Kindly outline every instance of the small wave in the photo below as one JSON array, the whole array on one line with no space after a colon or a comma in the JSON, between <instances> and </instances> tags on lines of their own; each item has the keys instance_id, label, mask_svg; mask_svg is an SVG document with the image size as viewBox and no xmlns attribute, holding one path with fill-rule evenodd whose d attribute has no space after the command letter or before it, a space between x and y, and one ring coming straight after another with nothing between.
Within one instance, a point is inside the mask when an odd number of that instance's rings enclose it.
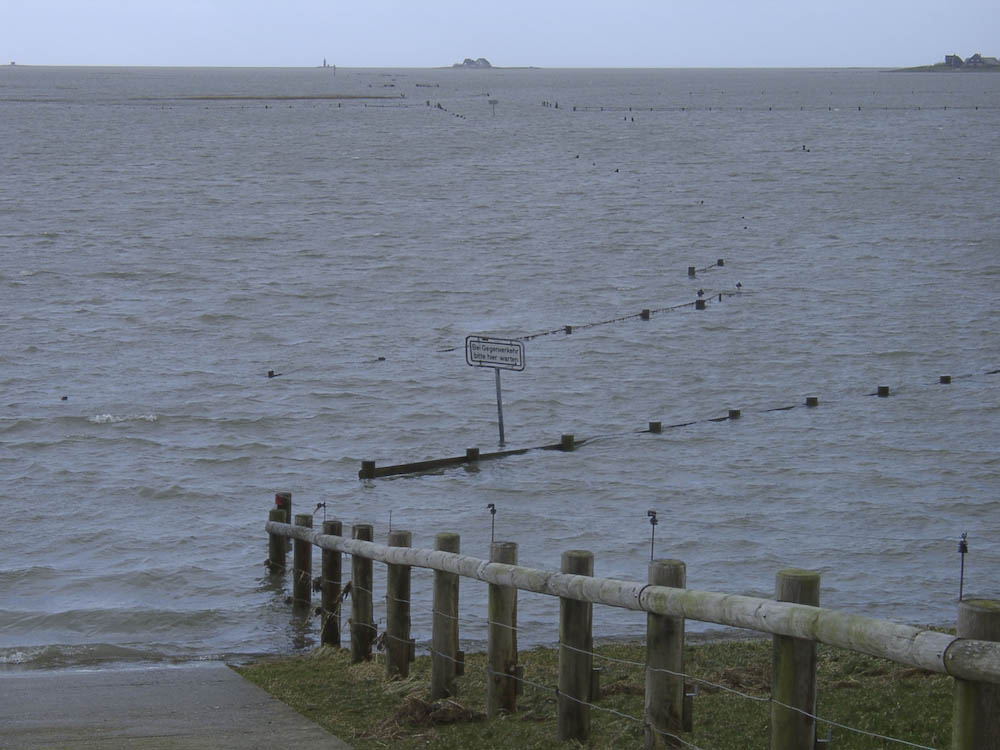
<instances>
[{"instance_id":1,"label":"small wave","mask_svg":"<svg viewBox=\"0 0 1000 750\"><path fill-rule=\"evenodd\" d=\"M156 649L148 648L141 649L116 646L108 644L85 644L81 645L50 645L31 647L19 647L0 649L0 672L10 668L21 669L60 669L86 667L115 663L158 662L171 661L172 657L168 654Z\"/></svg>"},{"instance_id":2,"label":"small wave","mask_svg":"<svg viewBox=\"0 0 1000 750\"><path fill-rule=\"evenodd\" d=\"M103 414L99 414L88 418L88 421L95 424L113 424L136 421L153 422L159 421L157 415L153 414L123 415Z\"/></svg>"}]
</instances>

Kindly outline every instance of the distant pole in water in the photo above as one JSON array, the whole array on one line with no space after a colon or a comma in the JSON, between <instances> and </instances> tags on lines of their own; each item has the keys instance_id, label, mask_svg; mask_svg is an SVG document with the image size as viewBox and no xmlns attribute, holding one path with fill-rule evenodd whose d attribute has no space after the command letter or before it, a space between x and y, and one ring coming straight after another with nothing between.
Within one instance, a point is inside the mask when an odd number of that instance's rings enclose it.
<instances>
[{"instance_id":1,"label":"distant pole in water","mask_svg":"<svg viewBox=\"0 0 1000 750\"><path fill-rule=\"evenodd\" d=\"M648 510L647 515L651 528L650 551L650 562L652 562L654 558L655 530L657 523L658 525L657 512L654 510Z\"/></svg>"},{"instance_id":2,"label":"distant pole in water","mask_svg":"<svg viewBox=\"0 0 1000 750\"><path fill-rule=\"evenodd\" d=\"M960 539L958 549L961 556L960 579L960 590L959 601L963 601L964 591L964 562L965 556L968 552L967 532L963 532Z\"/></svg>"}]
</instances>

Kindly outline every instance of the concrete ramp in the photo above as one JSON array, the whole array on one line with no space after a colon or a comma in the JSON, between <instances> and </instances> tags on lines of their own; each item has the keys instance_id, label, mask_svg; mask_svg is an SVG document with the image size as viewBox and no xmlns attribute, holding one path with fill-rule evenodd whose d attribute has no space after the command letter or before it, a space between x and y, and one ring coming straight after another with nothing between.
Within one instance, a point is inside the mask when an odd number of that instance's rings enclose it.
<instances>
[{"instance_id":1,"label":"concrete ramp","mask_svg":"<svg viewBox=\"0 0 1000 750\"><path fill-rule=\"evenodd\" d=\"M307 747L311 750L349 750L349 746L217 661L191 665L145 669L0 673L0 748L15 750L65 750L139 748L146 750L188 750L193 748L219 750L272 750L277 747Z\"/></svg>"}]
</instances>

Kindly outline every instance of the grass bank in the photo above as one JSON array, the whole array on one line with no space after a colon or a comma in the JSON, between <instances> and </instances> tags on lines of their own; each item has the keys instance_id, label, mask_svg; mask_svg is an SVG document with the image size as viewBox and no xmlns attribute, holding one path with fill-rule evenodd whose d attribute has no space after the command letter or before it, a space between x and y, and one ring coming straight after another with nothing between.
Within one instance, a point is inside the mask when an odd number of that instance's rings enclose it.
<instances>
[{"instance_id":1,"label":"grass bank","mask_svg":"<svg viewBox=\"0 0 1000 750\"><path fill-rule=\"evenodd\" d=\"M411 676L405 680L386 681L382 659L352 666L348 651L322 648L310 655L267 660L237 669L242 675L360 750L390 747L468 750L579 747L578 743L557 743L555 686L558 681L558 651L550 647L520 652L526 682L515 713L488 721L485 717L486 654L467 654L465 675L459 678L458 696L454 700L429 702L430 657L421 655L411 666ZM819 646L818 715L842 725L932 748L951 747L952 685L950 678L846 651ZM686 647L685 672L700 680L693 710L694 731L681 737L701 749L744 750L769 746L771 646L768 639L711 642ZM595 667L601 667L601 694L592 713L592 747L607 748L643 747L643 733L642 718L644 685L642 644L611 644L596 647ZM832 726L835 750L907 747L907 746ZM826 738L828 725L820 722L819 735Z\"/></svg>"}]
</instances>

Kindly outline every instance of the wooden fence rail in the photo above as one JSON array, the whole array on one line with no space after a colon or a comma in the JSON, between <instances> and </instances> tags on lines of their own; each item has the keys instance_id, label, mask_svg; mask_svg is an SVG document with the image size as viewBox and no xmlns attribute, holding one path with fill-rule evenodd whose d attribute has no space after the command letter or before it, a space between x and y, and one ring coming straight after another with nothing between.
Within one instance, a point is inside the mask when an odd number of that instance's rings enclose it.
<instances>
[{"instance_id":1,"label":"wooden fence rail","mask_svg":"<svg viewBox=\"0 0 1000 750\"><path fill-rule=\"evenodd\" d=\"M808 571L781 571L777 584L780 601L660 585L663 564L677 569L671 581L684 586L683 562L654 560L650 565L650 583L601 578L585 573L542 570L460 554L458 534L439 535L437 550L388 545L317 532L304 523L293 525L270 520L266 524L272 554L283 547L273 540L287 537L314 545L325 551L350 554L355 560L376 561L391 566L418 567L437 571L435 585L434 658L443 665L431 676L439 694L452 694L454 673L460 673L462 655L457 650L457 578L475 579L515 593L519 590L561 597L560 635L570 633L574 643L587 643L590 636L590 607L568 607L570 601L649 612L648 650L659 644L646 658L671 664L678 673L677 643L682 644L684 618L775 635L775 669L786 670L773 676L774 689L790 686L775 705L800 713L815 714L815 658L809 654L817 642L890 660L903 665L955 677L954 750L1000 750L1000 602L968 599L960 603L958 636L800 603L818 600L818 576ZM560 701L560 734L565 723L567 737L585 738L590 725L578 708L591 700L592 688L580 687L588 681L575 672L566 678L572 700ZM652 705L647 693L646 720L656 731L647 731L646 748L675 746L679 707ZM814 748L816 722L784 721L773 711L772 748ZM370 653L370 632L369 616L351 629L352 642L358 632L361 652ZM646 684L654 696L683 695L682 687ZM437 617L440 585L442 600L455 617ZM517 673L507 654L504 675ZM272 570L284 568L284 558L269 561ZM666 639L658 629L667 624L674 634ZM370 600L371 578L367 578L365 598ZM586 569L567 565L564 554L564 570Z\"/></svg>"}]
</instances>

